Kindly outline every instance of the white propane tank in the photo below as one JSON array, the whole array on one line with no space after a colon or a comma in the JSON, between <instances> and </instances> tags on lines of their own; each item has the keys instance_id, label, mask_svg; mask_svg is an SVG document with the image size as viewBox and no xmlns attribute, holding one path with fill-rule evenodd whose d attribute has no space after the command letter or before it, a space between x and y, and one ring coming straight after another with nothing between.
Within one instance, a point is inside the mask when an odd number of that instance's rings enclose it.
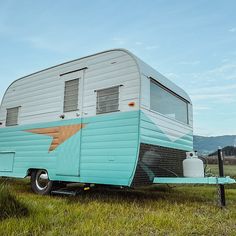
<instances>
[{"instance_id":1,"label":"white propane tank","mask_svg":"<svg viewBox=\"0 0 236 236\"><path fill-rule=\"evenodd\" d=\"M195 152L186 152L186 158L183 162L183 171L184 177L204 177L204 166L203 161L199 159Z\"/></svg>"}]
</instances>

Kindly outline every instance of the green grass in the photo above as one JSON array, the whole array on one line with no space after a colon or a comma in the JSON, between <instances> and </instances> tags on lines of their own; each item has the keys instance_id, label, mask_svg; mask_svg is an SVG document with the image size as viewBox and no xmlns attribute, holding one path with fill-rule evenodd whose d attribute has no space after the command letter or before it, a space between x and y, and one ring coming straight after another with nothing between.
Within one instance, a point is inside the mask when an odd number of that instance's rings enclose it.
<instances>
[{"instance_id":1,"label":"green grass","mask_svg":"<svg viewBox=\"0 0 236 236\"><path fill-rule=\"evenodd\" d=\"M225 176L229 176L234 177L236 178L236 165L224 165L224 170ZM210 165L209 166L208 164L207 169L210 169L210 173L211 171L214 175L218 175L219 171L218 170L218 165L212 164Z\"/></svg>"},{"instance_id":2,"label":"green grass","mask_svg":"<svg viewBox=\"0 0 236 236\"><path fill-rule=\"evenodd\" d=\"M236 190L235 186L229 186L226 191L227 197L227 209L221 210L217 204L217 200L216 187L208 186L182 186L175 188L169 188L166 186L155 186L151 188L132 191L128 190L118 190L107 188L101 188L83 192L79 196L75 197L43 196L36 195L31 192L28 180L8 180L9 191L14 195L18 196L18 200L26 206L29 210L29 215L21 217L10 217L0 222L0 235L109 235L178 235L236 235Z\"/></svg>"}]
</instances>

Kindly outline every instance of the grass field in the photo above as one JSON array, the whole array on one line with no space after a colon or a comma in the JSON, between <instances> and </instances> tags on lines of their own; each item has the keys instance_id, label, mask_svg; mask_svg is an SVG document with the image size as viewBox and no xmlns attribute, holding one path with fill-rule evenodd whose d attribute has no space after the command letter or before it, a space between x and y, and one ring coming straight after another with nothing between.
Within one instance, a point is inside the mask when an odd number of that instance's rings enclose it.
<instances>
[{"instance_id":1,"label":"grass field","mask_svg":"<svg viewBox=\"0 0 236 236\"><path fill-rule=\"evenodd\" d=\"M168 186L156 186L146 189L132 190L119 190L107 188L100 188L82 192L79 196L73 197L51 196L41 196L33 194L30 189L29 180L7 180L6 183L9 191L17 199L17 208L27 207L27 211L23 211L23 215L17 214L0 220L0 235L6 236L11 235L110 235L114 236L119 235L205 235L236 235L236 186L232 185L227 187L227 208L223 210L218 207L217 202L217 188L213 186L182 186L169 188ZM235 171L231 168L225 169L228 171ZM0 180L0 185L4 179Z\"/></svg>"},{"instance_id":2,"label":"grass field","mask_svg":"<svg viewBox=\"0 0 236 236\"><path fill-rule=\"evenodd\" d=\"M224 168L225 176L229 176L234 177L236 178L236 165L224 165ZM210 170L213 174L218 175L218 165L214 165L210 164L212 165L208 165L207 169L211 169Z\"/></svg>"}]
</instances>

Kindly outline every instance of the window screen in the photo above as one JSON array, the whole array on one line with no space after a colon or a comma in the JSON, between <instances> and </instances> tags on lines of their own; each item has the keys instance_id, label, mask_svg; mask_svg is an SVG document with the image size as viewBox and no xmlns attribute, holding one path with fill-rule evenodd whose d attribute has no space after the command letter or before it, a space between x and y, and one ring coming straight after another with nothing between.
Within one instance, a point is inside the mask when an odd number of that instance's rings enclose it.
<instances>
[{"instance_id":1,"label":"window screen","mask_svg":"<svg viewBox=\"0 0 236 236\"><path fill-rule=\"evenodd\" d=\"M63 107L64 112L74 111L78 110L78 99L79 83L79 79L76 79L68 81L65 82L64 99L64 109Z\"/></svg>"},{"instance_id":2,"label":"window screen","mask_svg":"<svg viewBox=\"0 0 236 236\"><path fill-rule=\"evenodd\" d=\"M99 114L113 112L118 111L119 103L119 86L115 86L117 87L113 87L100 90L97 90L97 100L96 113Z\"/></svg>"},{"instance_id":3,"label":"window screen","mask_svg":"<svg viewBox=\"0 0 236 236\"><path fill-rule=\"evenodd\" d=\"M188 102L181 98L164 88L160 85L153 81L151 81L150 94L150 109L156 111L169 117L185 123L188 123Z\"/></svg>"},{"instance_id":4,"label":"window screen","mask_svg":"<svg viewBox=\"0 0 236 236\"><path fill-rule=\"evenodd\" d=\"M15 108L11 108L7 109L6 122L6 126L13 126L18 124L18 119L19 107L13 107Z\"/></svg>"}]
</instances>

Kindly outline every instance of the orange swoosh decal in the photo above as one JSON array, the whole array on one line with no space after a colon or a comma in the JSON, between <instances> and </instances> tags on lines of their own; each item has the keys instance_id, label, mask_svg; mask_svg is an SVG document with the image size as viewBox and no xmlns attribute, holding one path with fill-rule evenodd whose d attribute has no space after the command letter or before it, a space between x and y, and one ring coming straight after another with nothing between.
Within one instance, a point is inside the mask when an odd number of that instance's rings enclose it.
<instances>
[{"instance_id":1,"label":"orange swoosh decal","mask_svg":"<svg viewBox=\"0 0 236 236\"><path fill-rule=\"evenodd\" d=\"M41 128L29 130L25 130L26 132L30 132L32 133L45 135L50 136L53 138L51 144L49 148L49 152L53 151L54 150L68 139L74 135L83 128L85 127L85 124L75 124L73 125L59 126L55 127L45 128Z\"/></svg>"}]
</instances>

